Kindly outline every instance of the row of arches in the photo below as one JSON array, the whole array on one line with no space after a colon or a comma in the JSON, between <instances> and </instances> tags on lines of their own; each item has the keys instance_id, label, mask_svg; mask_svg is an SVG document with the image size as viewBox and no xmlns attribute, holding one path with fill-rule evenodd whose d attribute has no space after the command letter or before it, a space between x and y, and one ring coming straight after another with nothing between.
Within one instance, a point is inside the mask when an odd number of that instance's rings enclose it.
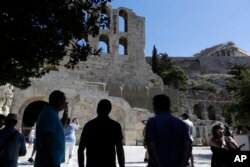
<instances>
[{"instance_id":1,"label":"row of arches","mask_svg":"<svg viewBox=\"0 0 250 167\"><path fill-rule=\"evenodd\" d=\"M99 47L97 47L102 49L102 53L110 53L110 46L109 37L106 35L102 35L104 34L100 35L99 40ZM127 38L123 37L120 37L119 42L119 46L118 53L121 55L128 55L128 45Z\"/></svg>"},{"instance_id":2,"label":"row of arches","mask_svg":"<svg viewBox=\"0 0 250 167\"><path fill-rule=\"evenodd\" d=\"M119 14L118 21L119 32L128 32L128 16L127 11L122 9L123 10L119 10ZM105 18L111 18L111 9L106 9L106 13L101 13L101 19L102 17ZM108 29L106 30L110 29L110 26L111 24L107 25L103 25L102 28L104 29ZM116 31L116 26L118 25L114 24L115 27L114 28Z\"/></svg>"},{"instance_id":3,"label":"row of arches","mask_svg":"<svg viewBox=\"0 0 250 167\"><path fill-rule=\"evenodd\" d=\"M197 118L202 120L205 119L203 114L202 114L204 111L203 107L199 104L195 104L193 109L194 113L194 116L195 114ZM207 108L208 118L210 120L216 120L216 111L214 106L212 105L211 105Z\"/></svg>"}]
</instances>

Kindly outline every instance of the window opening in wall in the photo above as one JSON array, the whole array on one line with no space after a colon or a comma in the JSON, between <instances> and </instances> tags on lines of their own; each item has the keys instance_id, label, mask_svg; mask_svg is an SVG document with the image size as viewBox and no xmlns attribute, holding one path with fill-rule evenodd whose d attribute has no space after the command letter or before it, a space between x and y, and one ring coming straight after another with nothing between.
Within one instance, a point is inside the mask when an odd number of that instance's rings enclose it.
<instances>
[{"instance_id":1,"label":"window opening in wall","mask_svg":"<svg viewBox=\"0 0 250 167\"><path fill-rule=\"evenodd\" d=\"M125 49L123 45L119 44L119 53L120 55L124 55Z\"/></svg>"},{"instance_id":2,"label":"window opening in wall","mask_svg":"<svg viewBox=\"0 0 250 167\"><path fill-rule=\"evenodd\" d=\"M212 105L208 107L208 116L209 120L216 120L215 112L214 105L213 107Z\"/></svg>"},{"instance_id":3,"label":"window opening in wall","mask_svg":"<svg viewBox=\"0 0 250 167\"><path fill-rule=\"evenodd\" d=\"M127 15L126 11L121 10L120 12L119 10L119 31L122 32L127 32Z\"/></svg>"},{"instance_id":4,"label":"window opening in wall","mask_svg":"<svg viewBox=\"0 0 250 167\"><path fill-rule=\"evenodd\" d=\"M121 32L125 32L125 22L123 17L119 16L119 31Z\"/></svg>"},{"instance_id":5,"label":"window opening in wall","mask_svg":"<svg viewBox=\"0 0 250 167\"><path fill-rule=\"evenodd\" d=\"M119 40L119 54L122 55L127 55L128 54L127 51L127 39L123 37L122 36Z\"/></svg>"},{"instance_id":6,"label":"window opening in wall","mask_svg":"<svg viewBox=\"0 0 250 167\"><path fill-rule=\"evenodd\" d=\"M100 41L99 44L99 48L101 48L101 53L108 53L108 47L106 43L102 41Z\"/></svg>"},{"instance_id":7,"label":"window opening in wall","mask_svg":"<svg viewBox=\"0 0 250 167\"><path fill-rule=\"evenodd\" d=\"M99 48L103 49L101 51L101 53L109 53L109 37L106 35L100 35L99 40Z\"/></svg>"},{"instance_id":8,"label":"window opening in wall","mask_svg":"<svg viewBox=\"0 0 250 167\"><path fill-rule=\"evenodd\" d=\"M194 113L197 117L198 119L202 119L202 112L203 110L201 105L197 104L194 106Z\"/></svg>"}]
</instances>

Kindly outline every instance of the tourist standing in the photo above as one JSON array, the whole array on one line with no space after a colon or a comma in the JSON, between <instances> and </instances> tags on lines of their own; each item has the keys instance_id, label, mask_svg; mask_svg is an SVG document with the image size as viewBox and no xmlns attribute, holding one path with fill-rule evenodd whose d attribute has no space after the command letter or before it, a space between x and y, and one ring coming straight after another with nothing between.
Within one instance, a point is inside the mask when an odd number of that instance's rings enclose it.
<instances>
[{"instance_id":1,"label":"tourist standing","mask_svg":"<svg viewBox=\"0 0 250 167\"><path fill-rule=\"evenodd\" d=\"M232 166L232 162L230 162L232 153L233 153L232 150L237 151L239 150L239 147L235 140L233 138L229 138L223 134L226 132L224 132L225 128L223 123L219 122L216 122L212 127L212 137L210 140L210 144L212 153L211 163L211 167L228 167Z\"/></svg>"},{"instance_id":2,"label":"tourist standing","mask_svg":"<svg viewBox=\"0 0 250 167\"><path fill-rule=\"evenodd\" d=\"M37 151L35 161L35 167L59 167L61 163L65 162L65 143L64 130L63 125L59 117L59 112L67 108L67 104L65 94L59 90L55 90L50 94L49 99L49 104L43 109L39 115L37 122L36 129L36 145ZM65 113L67 110L64 113L65 116Z\"/></svg>"},{"instance_id":3,"label":"tourist standing","mask_svg":"<svg viewBox=\"0 0 250 167\"><path fill-rule=\"evenodd\" d=\"M70 118L68 118L68 120L67 124L64 129L65 137L66 152L68 151L69 155L68 158L68 162L66 163L70 163L70 159L72 158L74 150L75 142L76 142L76 138L75 131L79 129L79 122L77 118L73 118L71 124L70 122Z\"/></svg>"},{"instance_id":4,"label":"tourist standing","mask_svg":"<svg viewBox=\"0 0 250 167\"><path fill-rule=\"evenodd\" d=\"M156 95L153 99L153 106L155 117L151 118L147 121L146 130L145 140L147 144L147 148L149 153L149 158L148 167L185 167L188 161L190 155L191 149L191 139L190 139L187 127L184 122L177 118L171 115L169 110L170 106L170 100L168 96L164 95Z\"/></svg>"},{"instance_id":5,"label":"tourist standing","mask_svg":"<svg viewBox=\"0 0 250 167\"><path fill-rule=\"evenodd\" d=\"M189 136L192 142L193 142L193 131L194 127L193 122L189 119L189 115L186 113L185 113L181 115L183 122L187 125L189 133ZM194 157L192 151L192 149L190 155L191 167L194 167Z\"/></svg>"},{"instance_id":6,"label":"tourist standing","mask_svg":"<svg viewBox=\"0 0 250 167\"><path fill-rule=\"evenodd\" d=\"M112 108L111 102L106 99L102 99L98 104L97 108L97 112L98 116L94 119L90 121L85 125L81 135L78 152L78 161L79 167L84 167L84 151L86 148L86 167L116 167L116 154L117 154L119 166L124 167L125 165L124 151L122 141L123 137L120 124L117 122L109 118L109 114Z\"/></svg>"},{"instance_id":7,"label":"tourist standing","mask_svg":"<svg viewBox=\"0 0 250 167\"><path fill-rule=\"evenodd\" d=\"M26 152L25 140L23 134L22 134L16 129L16 125L18 121L17 116L16 114L11 113L10 112L4 120L5 126L1 131L0 129L0 166L3 167L17 167L18 157L21 156L25 156Z\"/></svg>"}]
</instances>

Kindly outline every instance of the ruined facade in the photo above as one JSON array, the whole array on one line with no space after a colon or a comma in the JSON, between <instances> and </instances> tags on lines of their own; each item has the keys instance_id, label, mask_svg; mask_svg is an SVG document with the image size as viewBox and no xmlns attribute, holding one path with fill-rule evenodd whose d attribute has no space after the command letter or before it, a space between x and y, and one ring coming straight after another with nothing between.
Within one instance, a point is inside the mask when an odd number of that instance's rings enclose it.
<instances>
[{"instance_id":1,"label":"ruined facade","mask_svg":"<svg viewBox=\"0 0 250 167\"><path fill-rule=\"evenodd\" d=\"M23 116L26 109L32 102L39 101L48 101L48 97L51 92L56 89L65 92L69 105L69 116L79 118L81 129L77 132L78 140L82 129L86 122L92 119L96 116L96 107L99 101L104 98L108 99L112 102L113 106L110 116L121 124L124 137L124 143L127 145L133 145L142 144L142 131L144 127L141 121L146 120L153 115L151 101L153 96L160 93L166 94L170 97L172 104L171 111L177 116L184 112L189 112L193 120L196 127L196 131L194 136L196 144L201 144L203 140L208 141L210 136L210 125L216 120L223 120L221 116L222 108L229 102L219 99L208 99L201 96L197 97L188 95L182 95L176 90L164 86L161 79L151 71L150 65L146 63L144 52L145 42L145 19L135 14L131 9L123 8L114 9L110 8L107 13L111 19L110 26L100 31L100 35L95 38L89 37L88 40L95 50L102 46L104 52L99 56L89 56L87 62L80 62L74 70L67 69L62 66L57 67L58 71L52 71L41 78L32 80L32 86L24 90L15 89L13 101L9 112L17 113L19 118L19 125L26 129L26 125L22 124ZM207 56L200 56L193 58L177 58L173 60L177 63L181 63L185 70L205 72L204 71L214 70L214 67L209 66L219 59L221 63L226 62L219 57L213 58L207 58ZM237 60L227 59L231 63ZM223 69L224 66L217 65L218 68ZM244 62L243 58L238 60Z\"/></svg>"}]
</instances>

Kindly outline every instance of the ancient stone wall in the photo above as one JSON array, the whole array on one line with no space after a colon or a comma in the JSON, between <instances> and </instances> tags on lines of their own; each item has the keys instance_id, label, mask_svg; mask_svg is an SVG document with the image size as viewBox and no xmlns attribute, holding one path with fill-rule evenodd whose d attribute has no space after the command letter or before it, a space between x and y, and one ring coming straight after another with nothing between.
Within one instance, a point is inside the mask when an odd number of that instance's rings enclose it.
<instances>
[{"instance_id":1,"label":"ancient stone wall","mask_svg":"<svg viewBox=\"0 0 250 167\"><path fill-rule=\"evenodd\" d=\"M231 57L231 56L224 57L226 56L205 56L201 57L175 57L171 58L172 62L173 62L179 65L191 76L195 74L206 74L213 73L222 74L226 74L230 69L236 65L250 65L250 57L248 56L243 56L239 57L235 56Z\"/></svg>"}]
</instances>

